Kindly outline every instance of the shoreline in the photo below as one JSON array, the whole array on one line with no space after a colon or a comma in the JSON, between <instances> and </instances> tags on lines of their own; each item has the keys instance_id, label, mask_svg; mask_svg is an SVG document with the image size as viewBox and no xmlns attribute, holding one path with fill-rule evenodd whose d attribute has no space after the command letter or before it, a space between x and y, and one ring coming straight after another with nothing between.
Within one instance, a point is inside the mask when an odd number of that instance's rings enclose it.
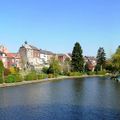
<instances>
[{"instance_id":1,"label":"shoreline","mask_svg":"<svg viewBox=\"0 0 120 120\"><path fill-rule=\"evenodd\" d=\"M60 80L64 79L68 79L81 78L94 77L103 77L107 75L83 75L81 76L64 76L53 78L49 78L37 80L25 81L14 83L6 83L0 84L0 88L12 87L24 85L37 83L48 82Z\"/></svg>"}]
</instances>

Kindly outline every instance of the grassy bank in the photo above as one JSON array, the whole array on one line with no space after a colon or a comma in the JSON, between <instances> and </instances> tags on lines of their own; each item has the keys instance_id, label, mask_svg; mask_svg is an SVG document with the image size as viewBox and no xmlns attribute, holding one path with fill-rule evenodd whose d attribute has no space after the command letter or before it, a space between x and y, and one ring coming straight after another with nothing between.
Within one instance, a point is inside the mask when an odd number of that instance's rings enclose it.
<instances>
[{"instance_id":1,"label":"grassy bank","mask_svg":"<svg viewBox=\"0 0 120 120\"><path fill-rule=\"evenodd\" d=\"M106 75L82 75L80 76L61 76L53 78L47 78L35 80L31 80L27 81L24 80L20 82L8 83L6 83L0 84L1 89L2 88L7 87L17 86L22 85L35 83L46 82L53 81L66 79L79 78L92 77L102 77Z\"/></svg>"}]
</instances>

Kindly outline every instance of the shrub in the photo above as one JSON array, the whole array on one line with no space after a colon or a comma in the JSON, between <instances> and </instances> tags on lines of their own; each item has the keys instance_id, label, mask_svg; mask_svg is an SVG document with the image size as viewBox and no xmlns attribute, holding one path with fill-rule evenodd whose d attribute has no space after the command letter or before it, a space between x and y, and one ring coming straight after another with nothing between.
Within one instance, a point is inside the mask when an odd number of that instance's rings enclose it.
<instances>
[{"instance_id":1,"label":"shrub","mask_svg":"<svg viewBox=\"0 0 120 120\"><path fill-rule=\"evenodd\" d=\"M48 67L43 67L42 70L43 73L47 74L49 69Z\"/></svg>"},{"instance_id":2,"label":"shrub","mask_svg":"<svg viewBox=\"0 0 120 120\"><path fill-rule=\"evenodd\" d=\"M23 81L23 77L19 74L15 74L15 82L22 82Z\"/></svg>"},{"instance_id":3,"label":"shrub","mask_svg":"<svg viewBox=\"0 0 120 120\"><path fill-rule=\"evenodd\" d=\"M98 70L97 75L105 75L106 73L106 71L99 71Z\"/></svg>"},{"instance_id":4,"label":"shrub","mask_svg":"<svg viewBox=\"0 0 120 120\"><path fill-rule=\"evenodd\" d=\"M54 75L52 74L48 74L48 78L54 78Z\"/></svg>"},{"instance_id":5,"label":"shrub","mask_svg":"<svg viewBox=\"0 0 120 120\"><path fill-rule=\"evenodd\" d=\"M97 73L95 72L89 71L88 70L87 75L95 75Z\"/></svg>"},{"instance_id":6,"label":"shrub","mask_svg":"<svg viewBox=\"0 0 120 120\"><path fill-rule=\"evenodd\" d=\"M80 72L79 72L69 72L68 75L71 76L80 76L84 74Z\"/></svg>"},{"instance_id":7,"label":"shrub","mask_svg":"<svg viewBox=\"0 0 120 120\"><path fill-rule=\"evenodd\" d=\"M39 74L38 77L38 79L43 79L47 78L47 74Z\"/></svg>"},{"instance_id":8,"label":"shrub","mask_svg":"<svg viewBox=\"0 0 120 120\"><path fill-rule=\"evenodd\" d=\"M0 76L0 84L3 83L3 80Z\"/></svg>"},{"instance_id":9,"label":"shrub","mask_svg":"<svg viewBox=\"0 0 120 120\"><path fill-rule=\"evenodd\" d=\"M16 80L15 75L11 75L13 74L9 75L8 75L5 80L6 83L14 83Z\"/></svg>"},{"instance_id":10,"label":"shrub","mask_svg":"<svg viewBox=\"0 0 120 120\"><path fill-rule=\"evenodd\" d=\"M37 80L37 76L36 72L33 72L29 73L29 74L25 76L25 80L27 81L32 80Z\"/></svg>"}]
</instances>

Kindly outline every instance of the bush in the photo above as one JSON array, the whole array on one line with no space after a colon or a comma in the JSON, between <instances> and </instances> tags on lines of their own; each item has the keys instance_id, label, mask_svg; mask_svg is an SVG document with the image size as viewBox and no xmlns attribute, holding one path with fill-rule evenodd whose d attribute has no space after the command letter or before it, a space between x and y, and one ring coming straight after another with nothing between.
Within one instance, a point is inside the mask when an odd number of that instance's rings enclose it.
<instances>
[{"instance_id":1,"label":"bush","mask_svg":"<svg viewBox=\"0 0 120 120\"><path fill-rule=\"evenodd\" d=\"M32 80L37 80L37 76L36 72L33 72L29 73L29 74L25 76L25 80L27 81Z\"/></svg>"},{"instance_id":2,"label":"bush","mask_svg":"<svg viewBox=\"0 0 120 120\"><path fill-rule=\"evenodd\" d=\"M106 71L99 71L98 70L97 75L106 75Z\"/></svg>"},{"instance_id":3,"label":"bush","mask_svg":"<svg viewBox=\"0 0 120 120\"><path fill-rule=\"evenodd\" d=\"M3 80L0 76L0 84L4 83L3 82Z\"/></svg>"},{"instance_id":4,"label":"bush","mask_svg":"<svg viewBox=\"0 0 120 120\"><path fill-rule=\"evenodd\" d=\"M96 72L89 71L88 70L87 75L96 75Z\"/></svg>"},{"instance_id":5,"label":"bush","mask_svg":"<svg viewBox=\"0 0 120 120\"><path fill-rule=\"evenodd\" d=\"M15 74L15 82L22 82L23 81L23 77L19 74Z\"/></svg>"},{"instance_id":6,"label":"bush","mask_svg":"<svg viewBox=\"0 0 120 120\"><path fill-rule=\"evenodd\" d=\"M54 78L54 75L52 74L48 74L48 78Z\"/></svg>"},{"instance_id":7,"label":"bush","mask_svg":"<svg viewBox=\"0 0 120 120\"><path fill-rule=\"evenodd\" d=\"M39 74L38 77L38 79L43 79L47 78L47 74Z\"/></svg>"},{"instance_id":8,"label":"bush","mask_svg":"<svg viewBox=\"0 0 120 120\"><path fill-rule=\"evenodd\" d=\"M14 83L16 80L15 75L11 75L13 74L9 75L8 75L5 80L6 83Z\"/></svg>"},{"instance_id":9,"label":"bush","mask_svg":"<svg viewBox=\"0 0 120 120\"><path fill-rule=\"evenodd\" d=\"M42 70L43 73L47 74L49 69L48 67L43 67Z\"/></svg>"},{"instance_id":10,"label":"bush","mask_svg":"<svg viewBox=\"0 0 120 120\"><path fill-rule=\"evenodd\" d=\"M77 72L70 72L69 71L68 76L79 76L83 75L83 73Z\"/></svg>"}]
</instances>

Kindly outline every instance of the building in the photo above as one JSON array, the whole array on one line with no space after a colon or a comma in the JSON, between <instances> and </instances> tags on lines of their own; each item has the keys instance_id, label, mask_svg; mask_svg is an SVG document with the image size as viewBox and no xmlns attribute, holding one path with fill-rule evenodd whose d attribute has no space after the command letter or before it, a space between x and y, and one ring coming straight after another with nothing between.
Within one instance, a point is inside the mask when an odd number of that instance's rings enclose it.
<instances>
[{"instance_id":1,"label":"building","mask_svg":"<svg viewBox=\"0 0 120 120\"><path fill-rule=\"evenodd\" d=\"M66 59L67 59L71 60L71 56L68 54L57 54L59 62L62 63L64 63Z\"/></svg>"},{"instance_id":2,"label":"building","mask_svg":"<svg viewBox=\"0 0 120 120\"><path fill-rule=\"evenodd\" d=\"M42 61L41 63L40 56L40 50L34 46L30 45L29 45L26 41L24 45L21 46L23 47L20 47L19 52L21 58L22 68L27 69L25 68L30 69L40 69L41 67Z\"/></svg>"},{"instance_id":3,"label":"building","mask_svg":"<svg viewBox=\"0 0 120 120\"><path fill-rule=\"evenodd\" d=\"M94 71L97 64L97 61L95 57L91 56L86 56L84 57L85 65L87 64L87 66L88 70L93 71Z\"/></svg>"},{"instance_id":4,"label":"building","mask_svg":"<svg viewBox=\"0 0 120 120\"><path fill-rule=\"evenodd\" d=\"M55 54L50 51L48 51L40 49L40 59L42 59L43 63L44 64L49 65L49 64L51 60L51 58L55 57L56 54Z\"/></svg>"},{"instance_id":5,"label":"building","mask_svg":"<svg viewBox=\"0 0 120 120\"><path fill-rule=\"evenodd\" d=\"M21 61L20 54L18 53L7 53L7 57L8 67L7 68L13 67L17 67L17 68L21 69Z\"/></svg>"}]
</instances>

